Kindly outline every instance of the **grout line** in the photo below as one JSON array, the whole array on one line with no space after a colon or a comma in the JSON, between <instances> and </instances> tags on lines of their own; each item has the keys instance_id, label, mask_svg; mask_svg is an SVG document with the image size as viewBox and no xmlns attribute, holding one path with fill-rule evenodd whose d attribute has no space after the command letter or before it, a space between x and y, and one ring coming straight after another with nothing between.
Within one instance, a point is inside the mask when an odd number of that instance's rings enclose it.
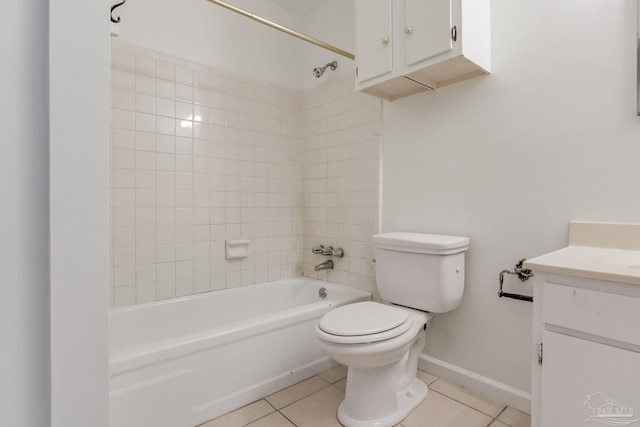
<instances>
[{"instance_id":1,"label":"grout line","mask_svg":"<svg viewBox=\"0 0 640 427\"><path fill-rule=\"evenodd\" d=\"M243 427L245 427L249 426L254 423L264 418L273 414L274 413L279 411L275 410L263 416L252 421L247 424L244 424Z\"/></svg>"},{"instance_id":2,"label":"grout line","mask_svg":"<svg viewBox=\"0 0 640 427\"><path fill-rule=\"evenodd\" d=\"M445 394L432 389L429 389L430 392L433 392L452 400L469 408L473 410L496 420L499 415L507 408L506 404L503 408L495 418L491 415L485 413L478 409L471 406L452 397Z\"/></svg>"},{"instance_id":3,"label":"grout line","mask_svg":"<svg viewBox=\"0 0 640 427\"><path fill-rule=\"evenodd\" d=\"M267 400L266 397L261 400L263 400L268 404L275 410L273 411L277 411L279 410Z\"/></svg>"},{"instance_id":4,"label":"grout line","mask_svg":"<svg viewBox=\"0 0 640 427\"><path fill-rule=\"evenodd\" d=\"M497 420L499 416L503 414L506 410L507 410L508 406L507 404L498 415L496 415L495 419ZM505 425L507 424L505 423L504 423Z\"/></svg>"},{"instance_id":5,"label":"grout line","mask_svg":"<svg viewBox=\"0 0 640 427\"><path fill-rule=\"evenodd\" d=\"M297 427L297 425L292 421L294 420L289 419L286 415L279 411L278 412L293 425Z\"/></svg>"},{"instance_id":6,"label":"grout line","mask_svg":"<svg viewBox=\"0 0 640 427\"><path fill-rule=\"evenodd\" d=\"M273 411L243 426L244 427L248 426L252 423L254 423L261 419L271 415L275 412L277 412L294 426L297 426L294 421L288 418L282 411L282 410L327 388L332 387L342 392L345 392L335 385L345 378L341 378L333 383L331 383L318 375L315 376L319 378L325 382L327 385L319 389L309 395L302 397L295 401L290 403L282 408L278 409L265 398L259 400L263 400L273 409ZM465 403L445 394L432 389L428 389L432 392L440 395L462 405L491 418L487 425L484 427L490 427L496 421L508 426L508 424L498 419L498 417L504 413L508 409L509 405L504 405L501 411L494 417L479 410ZM250 405L259 401L257 401L244 406ZM439 379L439 378L431 382L431 384Z\"/></svg>"},{"instance_id":7,"label":"grout line","mask_svg":"<svg viewBox=\"0 0 640 427\"><path fill-rule=\"evenodd\" d=\"M333 385L329 383L323 379L323 380L326 384L325 386L321 388L306 396L304 396L286 405L279 409L277 409L267 401L276 411L280 412L281 410L286 408L302 400L315 394L320 391L325 389ZM290 386L291 387L292 387L300 383L300 382Z\"/></svg>"}]
</instances>

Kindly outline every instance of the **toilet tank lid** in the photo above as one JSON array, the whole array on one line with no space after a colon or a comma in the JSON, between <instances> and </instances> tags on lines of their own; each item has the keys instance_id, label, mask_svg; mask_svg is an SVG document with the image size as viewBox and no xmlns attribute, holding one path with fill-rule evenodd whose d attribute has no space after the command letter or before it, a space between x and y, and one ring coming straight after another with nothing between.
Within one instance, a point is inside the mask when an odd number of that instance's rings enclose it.
<instances>
[{"instance_id":1,"label":"toilet tank lid","mask_svg":"<svg viewBox=\"0 0 640 427\"><path fill-rule=\"evenodd\" d=\"M372 237L374 247L379 248L408 252L412 252L443 255L453 254L466 251L469 244L469 238L458 236L442 235L406 232L390 232L377 234Z\"/></svg>"}]
</instances>

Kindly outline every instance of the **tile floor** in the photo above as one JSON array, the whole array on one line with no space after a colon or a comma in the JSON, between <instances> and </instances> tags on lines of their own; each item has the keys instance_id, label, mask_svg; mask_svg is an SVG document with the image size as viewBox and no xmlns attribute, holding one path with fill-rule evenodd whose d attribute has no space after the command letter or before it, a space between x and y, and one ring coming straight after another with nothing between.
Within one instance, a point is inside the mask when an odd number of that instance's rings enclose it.
<instances>
[{"instance_id":1,"label":"tile floor","mask_svg":"<svg viewBox=\"0 0 640 427\"><path fill-rule=\"evenodd\" d=\"M200 427L341 427L336 417L337 409L343 399L346 380L346 367L339 366L273 394L263 399L201 425ZM471 393L464 388L420 370L417 375L431 388L425 401L400 423L397 427L530 427L530 416L505 405L489 401Z\"/></svg>"}]
</instances>

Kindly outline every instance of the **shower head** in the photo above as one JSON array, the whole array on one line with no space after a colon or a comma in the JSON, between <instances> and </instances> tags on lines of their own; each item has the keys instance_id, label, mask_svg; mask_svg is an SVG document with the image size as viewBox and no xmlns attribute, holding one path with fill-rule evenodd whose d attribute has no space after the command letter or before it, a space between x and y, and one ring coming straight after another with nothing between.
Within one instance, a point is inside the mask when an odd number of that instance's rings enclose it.
<instances>
[{"instance_id":1,"label":"shower head","mask_svg":"<svg viewBox=\"0 0 640 427\"><path fill-rule=\"evenodd\" d=\"M321 67L317 67L313 69L313 73L314 77L318 78L321 77L328 67L332 70L334 70L338 67L337 61L333 61L333 62L328 63L324 66Z\"/></svg>"}]
</instances>

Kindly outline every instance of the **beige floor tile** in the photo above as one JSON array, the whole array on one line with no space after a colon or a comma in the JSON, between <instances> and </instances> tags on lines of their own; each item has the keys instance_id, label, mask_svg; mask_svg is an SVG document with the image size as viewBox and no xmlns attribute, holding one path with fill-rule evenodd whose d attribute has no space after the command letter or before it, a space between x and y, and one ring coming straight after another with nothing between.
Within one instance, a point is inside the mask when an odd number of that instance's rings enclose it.
<instances>
[{"instance_id":1,"label":"beige floor tile","mask_svg":"<svg viewBox=\"0 0 640 427\"><path fill-rule=\"evenodd\" d=\"M453 399L469 406L494 418L500 414L506 405L490 401L482 398L476 395L465 388L440 378L431 384L429 388Z\"/></svg>"},{"instance_id":2,"label":"beige floor tile","mask_svg":"<svg viewBox=\"0 0 640 427\"><path fill-rule=\"evenodd\" d=\"M432 374L422 370L418 369L417 372L417 378L423 381L428 386L432 383L438 379L438 377Z\"/></svg>"},{"instance_id":3,"label":"beige floor tile","mask_svg":"<svg viewBox=\"0 0 640 427\"><path fill-rule=\"evenodd\" d=\"M273 407L264 400L260 400L244 407L238 409L234 411L201 425L200 427L242 427L267 415L275 411Z\"/></svg>"},{"instance_id":4,"label":"beige floor tile","mask_svg":"<svg viewBox=\"0 0 640 427\"><path fill-rule=\"evenodd\" d=\"M531 417L527 414L510 407L507 407L503 413L499 415L497 419L502 422L512 427L530 427L531 423Z\"/></svg>"},{"instance_id":5,"label":"beige floor tile","mask_svg":"<svg viewBox=\"0 0 640 427\"><path fill-rule=\"evenodd\" d=\"M337 418L337 410L339 405L344 399L344 392L333 386L329 386L281 410L282 413L298 427L342 427Z\"/></svg>"},{"instance_id":6,"label":"beige floor tile","mask_svg":"<svg viewBox=\"0 0 640 427\"><path fill-rule=\"evenodd\" d=\"M266 400L277 409L280 409L329 386L328 382L317 376L311 378L296 384L266 397Z\"/></svg>"},{"instance_id":7,"label":"beige floor tile","mask_svg":"<svg viewBox=\"0 0 640 427\"><path fill-rule=\"evenodd\" d=\"M424 402L403 420L402 423L405 427L486 427L492 420L492 418L463 404L431 390Z\"/></svg>"},{"instance_id":8,"label":"beige floor tile","mask_svg":"<svg viewBox=\"0 0 640 427\"><path fill-rule=\"evenodd\" d=\"M510 427L505 424L497 420L493 422L489 427Z\"/></svg>"},{"instance_id":9,"label":"beige floor tile","mask_svg":"<svg viewBox=\"0 0 640 427\"><path fill-rule=\"evenodd\" d=\"M285 418L280 412L275 412L254 422L247 425L247 427L295 427L295 425Z\"/></svg>"},{"instance_id":10,"label":"beige floor tile","mask_svg":"<svg viewBox=\"0 0 640 427\"><path fill-rule=\"evenodd\" d=\"M417 377L427 384L428 385L432 383L438 379L438 377L424 371L418 370L417 375ZM343 378L343 379L339 381L334 383L333 385L339 388L344 391L346 390L346 378Z\"/></svg>"},{"instance_id":11,"label":"beige floor tile","mask_svg":"<svg viewBox=\"0 0 640 427\"><path fill-rule=\"evenodd\" d=\"M320 377L326 381L332 384L337 382L345 378L346 378L348 369L345 365L340 365L324 372L318 375Z\"/></svg>"}]
</instances>

